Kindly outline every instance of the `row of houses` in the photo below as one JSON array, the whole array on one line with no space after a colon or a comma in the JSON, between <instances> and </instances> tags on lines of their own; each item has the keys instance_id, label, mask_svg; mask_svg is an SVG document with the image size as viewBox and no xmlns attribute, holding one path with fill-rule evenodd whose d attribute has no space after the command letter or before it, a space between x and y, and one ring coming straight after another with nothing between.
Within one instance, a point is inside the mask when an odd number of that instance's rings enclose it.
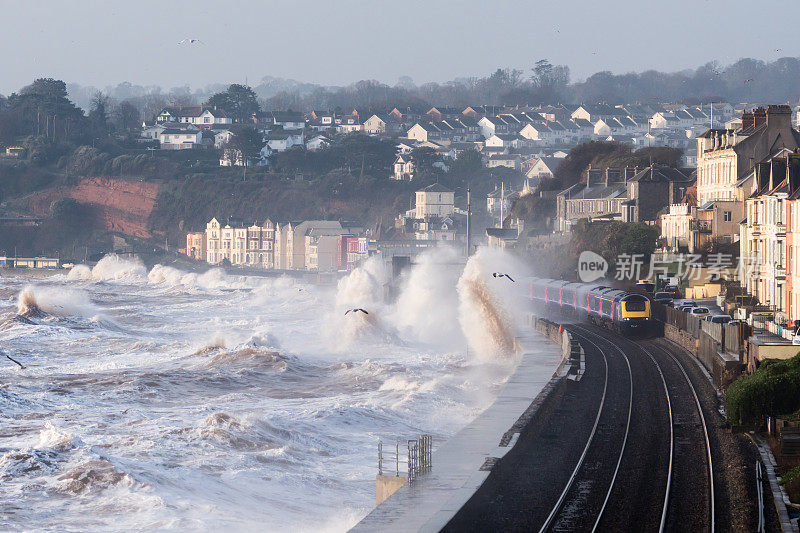
<instances>
[{"instance_id":1,"label":"row of houses","mask_svg":"<svg viewBox=\"0 0 800 533\"><path fill-rule=\"evenodd\" d=\"M584 182L558 194L556 230L567 231L580 218L634 221L660 225L663 253L691 252L698 253L715 247L726 252L729 262L737 259L745 268L739 272L739 282L744 293L773 311L777 321L796 325L800 318L800 132L793 127L792 110L788 105L771 105L744 112L734 128L709 128L696 138L697 169L694 175L666 168L587 170Z\"/></svg>"},{"instance_id":2,"label":"row of houses","mask_svg":"<svg viewBox=\"0 0 800 533\"><path fill-rule=\"evenodd\" d=\"M223 224L215 217L207 223L205 231L187 233L185 254L196 260L215 265L223 264L264 269L328 271L352 269L367 256L367 233L364 228L335 221L315 220L296 222L275 223L268 219L261 223L246 224L229 220Z\"/></svg>"},{"instance_id":3,"label":"row of houses","mask_svg":"<svg viewBox=\"0 0 800 533\"><path fill-rule=\"evenodd\" d=\"M224 222L215 217L207 223L204 231L187 232L185 254L191 258L214 265L220 264L264 269L318 271L351 270L371 254L382 252L388 257L395 255L413 255L438 243L455 241L457 233L464 233L466 212L455 208L454 192L439 184L432 184L416 192L414 208L399 215L395 232L384 242L380 242L381 233L353 224L327 220L311 220L299 222L274 222L270 219L250 224L229 219Z\"/></svg>"}]
</instances>

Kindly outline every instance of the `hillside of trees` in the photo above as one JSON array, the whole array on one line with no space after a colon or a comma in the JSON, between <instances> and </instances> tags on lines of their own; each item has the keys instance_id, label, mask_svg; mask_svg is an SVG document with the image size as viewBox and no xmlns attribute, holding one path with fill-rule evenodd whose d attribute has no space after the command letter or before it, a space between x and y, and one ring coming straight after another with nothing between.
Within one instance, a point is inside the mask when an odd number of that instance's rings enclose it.
<instances>
[{"instance_id":1,"label":"hillside of trees","mask_svg":"<svg viewBox=\"0 0 800 533\"><path fill-rule=\"evenodd\" d=\"M783 57L770 62L745 57L727 66L713 60L697 68L670 73L653 70L617 74L607 71L598 72L581 81L571 80L569 66L555 65L546 60L533 61L529 69L499 68L489 75L460 78L445 82L416 85L410 77L403 76L393 85L373 80L362 80L345 87L330 87L267 76L252 88L263 108L271 110L299 110L348 108L381 109L394 107L540 104L605 102L610 104L675 102L694 104L720 101L747 102L796 103L800 94L797 82L800 77L800 57ZM101 92L113 103L127 102L137 109L142 119L151 120L164 105L182 105L199 104L225 89L224 85L216 84L194 90L187 86L166 90L156 86L141 86L126 82L116 86L99 89L73 83L68 86L70 96L82 109L91 109L96 93Z\"/></svg>"}]
</instances>

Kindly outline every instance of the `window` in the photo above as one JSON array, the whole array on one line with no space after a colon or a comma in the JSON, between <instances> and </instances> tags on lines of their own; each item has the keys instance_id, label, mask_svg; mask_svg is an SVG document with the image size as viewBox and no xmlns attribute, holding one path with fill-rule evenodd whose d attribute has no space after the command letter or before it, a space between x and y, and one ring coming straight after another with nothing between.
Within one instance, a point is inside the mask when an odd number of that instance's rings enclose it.
<instances>
[{"instance_id":1,"label":"window","mask_svg":"<svg viewBox=\"0 0 800 533\"><path fill-rule=\"evenodd\" d=\"M726 222L730 222L732 219L732 212L730 211L724 211L723 214L723 220Z\"/></svg>"}]
</instances>

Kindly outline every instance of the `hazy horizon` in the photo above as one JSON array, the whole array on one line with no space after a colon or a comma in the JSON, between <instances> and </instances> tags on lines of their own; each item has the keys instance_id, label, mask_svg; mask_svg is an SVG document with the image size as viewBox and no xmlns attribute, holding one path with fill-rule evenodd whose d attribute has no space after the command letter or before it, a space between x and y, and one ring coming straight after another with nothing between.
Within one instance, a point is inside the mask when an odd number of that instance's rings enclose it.
<instances>
[{"instance_id":1,"label":"hazy horizon","mask_svg":"<svg viewBox=\"0 0 800 533\"><path fill-rule=\"evenodd\" d=\"M760 3L762 13L784 13L765 24L754 25L752 3L716 0L675 0L664 13L654 13L629 0L612 0L602 3L574 0L569 6L513 1L493 5L490 9L476 0L465 0L456 7L443 3L433 4L410 0L400 5L382 1L350 1L314 6L273 4L245 1L224 8L206 1L168 5L147 1L122 5L90 1L79 4L13 4L14 21L0 37L2 48L14 51L12 60L6 60L0 93L8 95L39 77L55 77L71 83L102 88L125 82L145 86L202 88L209 85L247 82L256 86L265 75L323 85L345 86L362 79L375 79L393 86L401 76L410 76L417 85L488 74L497 68L515 68L527 71L541 57L570 67L574 81L602 70L619 73L655 70L670 72L693 69L713 59L727 65L745 56L767 61L788 56L800 56L800 47L791 36L800 5L768 1ZM202 43L178 45L186 38L200 39ZM580 10L582 17L569 18Z\"/></svg>"}]
</instances>

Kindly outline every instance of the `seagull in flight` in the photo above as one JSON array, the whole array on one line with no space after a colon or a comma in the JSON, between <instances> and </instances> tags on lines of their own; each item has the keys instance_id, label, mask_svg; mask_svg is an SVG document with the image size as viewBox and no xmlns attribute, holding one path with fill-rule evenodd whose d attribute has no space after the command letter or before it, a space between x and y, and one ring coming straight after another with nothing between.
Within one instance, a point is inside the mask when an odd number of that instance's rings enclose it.
<instances>
[{"instance_id":1,"label":"seagull in flight","mask_svg":"<svg viewBox=\"0 0 800 533\"><path fill-rule=\"evenodd\" d=\"M367 315L369 314L367 311L361 308L356 308L354 309L349 309L345 312L345 316L346 315L351 312L358 313L356 312L361 312Z\"/></svg>"},{"instance_id":2,"label":"seagull in flight","mask_svg":"<svg viewBox=\"0 0 800 533\"><path fill-rule=\"evenodd\" d=\"M496 272L492 274L493 277L498 278L502 278L504 277L508 279L513 282L515 282L515 281L510 275L503 273L498 273Z\"/></svg>"},{"instance_id":3,"label":"seagull in flight","mask_svg":"<svg viewBox=\"0 0 800 533\"><path fill-rule=\"evenodd\" d=\"M23 365L23 364L18 361L14 359L4 352L0 351L6 358L20 366L23 369L27 368Z\"/></svg>"},{"instance_id":4,"label":"seagull in flight","mask_svg":"<svg viewBox=\"0 0 800 533\"><path fill-rule=\"evenodd\" d=\"M187 44L194 44L196 43L205 44L204 42L199 39L191 38L186 38L184 39L183 39L177 43L178 45Z\"/></svg>"}]
</instances>

